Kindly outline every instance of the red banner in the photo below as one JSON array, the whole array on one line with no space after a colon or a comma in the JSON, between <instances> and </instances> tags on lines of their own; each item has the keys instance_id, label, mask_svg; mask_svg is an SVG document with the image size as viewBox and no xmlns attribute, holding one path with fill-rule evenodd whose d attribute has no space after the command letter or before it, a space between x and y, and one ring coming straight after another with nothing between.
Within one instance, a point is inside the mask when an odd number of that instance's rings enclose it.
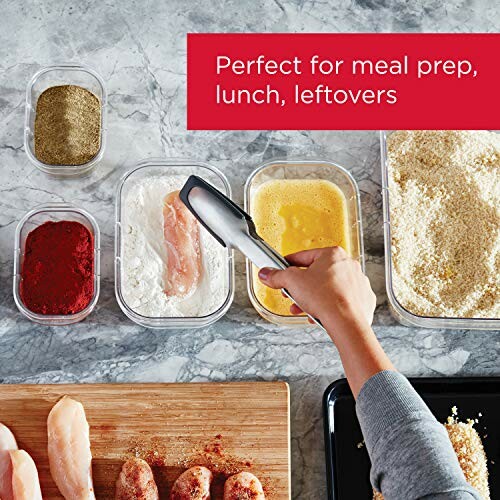
<instances>
[{"instance_id":1,"label":"red banner","mask_svg":"<svg viewBox=\"0 0 500 500\"><path fill-rule=\"evenodd\" d=\"M187 89L187 116L188 130L295 130L314 129L318 130L409 129L499 129L500 105L498 96L500 69L498 58L500 51L500 34L188 34Z\"/></svg>"}]
</instances>

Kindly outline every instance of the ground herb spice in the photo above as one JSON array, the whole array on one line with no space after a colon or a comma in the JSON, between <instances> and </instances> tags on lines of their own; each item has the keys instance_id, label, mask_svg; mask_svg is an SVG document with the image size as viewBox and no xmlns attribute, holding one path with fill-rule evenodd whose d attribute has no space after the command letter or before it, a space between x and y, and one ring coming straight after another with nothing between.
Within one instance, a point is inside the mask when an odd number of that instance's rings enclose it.
<instances>
[{"instance_id":1,"label":"ground herb spice","mask_svg":"<svg viewBox=\"0 0 500 500\"><path fill-rule=\"evenodd\" d=\"M34 132L34 146L36 158L43 163L51 165L81 165L87 163L98 154L100 147L101 123L101 104L99 98L91 92L83 87L71 85L49 87L38 98L36 109Z\"/></svg>"},{"instance_id":2,"label":"ground herb spice","mask_svg":"<svg viewBox=\"0 0 500 500\"><path fill-rule=\"evenodd\" d=\"M49 221L39 226L29 233L26 240L24 258L21 271L20 293L23 303L30 311L45 315L67 315L79 312L88 306L94 294L94 242L92 233L81 223L74 221L61 221L55 222Z\"/></svg>"}]
</instances>

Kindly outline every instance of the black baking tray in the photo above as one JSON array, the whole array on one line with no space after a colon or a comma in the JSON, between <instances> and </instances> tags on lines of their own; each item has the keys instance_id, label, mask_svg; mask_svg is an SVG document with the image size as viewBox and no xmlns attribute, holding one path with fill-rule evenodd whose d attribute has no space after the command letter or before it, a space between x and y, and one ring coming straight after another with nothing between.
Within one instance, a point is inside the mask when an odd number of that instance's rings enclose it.
<instances>
[{"instance_id":1,"label":"black baking tray","mask_svg":"<svg viewBox=\"0 0 500 500\"><path fill-rule=\"evenodd\" d=\"M323 402L328 490L328 498L332 500L372 500L372 489L369 481L370 461L365 448L362 444L363 439L355 411L355 402L346 379L340 379L329 386L325 392ZM462 420L478 418L479 422L475 426L482 439L488 459L489 481L492 500L500 498L500 377L475 377L473 378L418 378L410 379L411 384L421 396L439 421L445 422L453 406L458 407L458 418Z\"/></svg>"}]
</instances>

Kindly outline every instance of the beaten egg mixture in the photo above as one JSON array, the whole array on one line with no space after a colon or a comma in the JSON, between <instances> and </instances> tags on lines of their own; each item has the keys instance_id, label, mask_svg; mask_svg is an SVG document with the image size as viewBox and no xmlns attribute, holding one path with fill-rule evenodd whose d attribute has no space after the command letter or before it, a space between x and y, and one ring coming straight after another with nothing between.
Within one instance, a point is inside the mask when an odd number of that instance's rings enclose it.
<instances>
[{"instance_id":1,"label":"beaten egg mixture","mask_svg":"<svg viewBox=\"0 0 500 500\"><path fill-rule=\"evenodd\" d=\"M281 254L285 255L302 250L322 247L341 246L350 254L347 203L344 194L334 183L325 180L293 179L281 179L266 182L259 187L252 199L251 214L258 233L263 239ZM253 284L257 300L268 310L279 315L290 316L289 308L292 302L283 296L279 290L273 290L260 283L257 272L253 272Z\"/></svg>"}]
</instances>

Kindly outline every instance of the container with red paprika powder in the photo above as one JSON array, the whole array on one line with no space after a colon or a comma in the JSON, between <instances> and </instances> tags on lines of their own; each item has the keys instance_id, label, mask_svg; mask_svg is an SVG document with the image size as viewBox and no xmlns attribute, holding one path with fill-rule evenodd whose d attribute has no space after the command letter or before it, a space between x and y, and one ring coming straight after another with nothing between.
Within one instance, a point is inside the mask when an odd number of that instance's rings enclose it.
<instances>
[{"instance_id":1,"label":"container with red paprika powder","mask_svg":"<svg viewBox=\"0 0 500 500\"><path fill-rule=\"evenodd\" d=\"M99 243L100 235L98 226L94 218L87 212L72 205L60 203L39 207L26 214L17 226L14 265L14 297L19 310L32 321L48 325L66 325L81 321L93 310L98 300L100 265L99 258L100 250Z\"/></svg>"}]
</instances>

